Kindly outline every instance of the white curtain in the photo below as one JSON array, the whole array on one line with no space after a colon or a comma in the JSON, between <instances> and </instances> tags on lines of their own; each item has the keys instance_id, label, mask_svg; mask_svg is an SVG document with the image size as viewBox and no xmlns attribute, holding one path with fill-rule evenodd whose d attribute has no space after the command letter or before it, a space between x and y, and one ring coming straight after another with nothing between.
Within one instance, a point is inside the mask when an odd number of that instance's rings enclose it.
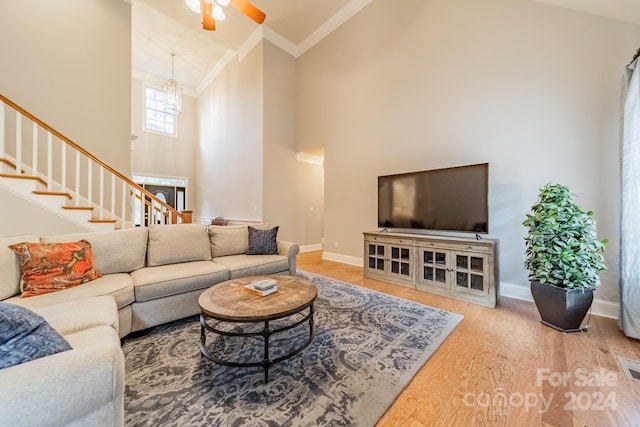
<instances>
[{"instance_id":1,"label":"white curtain","mask_svg":"<svg viewBox=\"0 0 640 427\"><path fill-rule=\"evenodd\" d=\"M620 259L621 263L620 286L620 305L619 326L627 336L640 339L640 61L637 57L625 69L625 84L623 96L621 165L621 200Z\"/></svg>"}]
</instances>

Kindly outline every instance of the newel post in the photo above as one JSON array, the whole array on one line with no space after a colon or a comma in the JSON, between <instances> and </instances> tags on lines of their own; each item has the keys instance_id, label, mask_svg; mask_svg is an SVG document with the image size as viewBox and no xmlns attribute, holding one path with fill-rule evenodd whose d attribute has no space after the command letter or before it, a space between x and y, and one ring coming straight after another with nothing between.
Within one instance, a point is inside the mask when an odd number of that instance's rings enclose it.
<instances>
[{"instance_id":1,"label":"newel post","mask_svg":"<svg viewBox=\"0 0 640 427\"><path fill-rule=\"evenodd\" d=\"M182 218L182 223L188 224L192 223L192 219L193 211L191 210L183 210L182 212L181 210Z\"/></svg>"}]
</instances>

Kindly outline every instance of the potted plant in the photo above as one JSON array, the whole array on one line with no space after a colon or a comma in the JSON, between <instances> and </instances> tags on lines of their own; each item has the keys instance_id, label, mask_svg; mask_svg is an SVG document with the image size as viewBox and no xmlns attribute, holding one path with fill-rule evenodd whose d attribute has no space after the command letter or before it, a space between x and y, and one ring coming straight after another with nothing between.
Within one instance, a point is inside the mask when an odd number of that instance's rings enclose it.
<instances>
[{"instance_id":1,"label":"potted plant","mask_svg":"<svg viewBox=\"0 0 640 427\"><path fill-rule=\"evenodd\" d=\"M529 269L532 295L544 324L565 332L579 331L581 324L593 301L593 290L601 284L598 272L606 269L602 253L607 240L598 240L595 220L591 211L585 212L574 203L572 191L568 187L558 184L547 184L540 191L538 200L531 208L533 214L528 214L523 224L529 230L526 237L525 268Z\"/></svg>"}]
</instances>

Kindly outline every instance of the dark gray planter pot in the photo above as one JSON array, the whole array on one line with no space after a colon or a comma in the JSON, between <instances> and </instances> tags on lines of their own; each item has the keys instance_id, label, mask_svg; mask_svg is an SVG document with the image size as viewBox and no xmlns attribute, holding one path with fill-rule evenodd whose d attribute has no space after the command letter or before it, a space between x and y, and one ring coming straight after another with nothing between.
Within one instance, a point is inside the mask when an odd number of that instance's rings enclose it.
<instances>
[{"instance_id":1,"label":"dark gray planter pot","mask_svg":"<svg viewBox=\"0 0 640 427\"><path fill-rule=\"evenodd\" d=\"M542 323L555 329L565 332L574 332L581 331L581 324L593 301L593 289L568 289L546 284L544 286L537 281L531 281L531 292L536 305L541 317Z\"/></svg>"}]
</instances>

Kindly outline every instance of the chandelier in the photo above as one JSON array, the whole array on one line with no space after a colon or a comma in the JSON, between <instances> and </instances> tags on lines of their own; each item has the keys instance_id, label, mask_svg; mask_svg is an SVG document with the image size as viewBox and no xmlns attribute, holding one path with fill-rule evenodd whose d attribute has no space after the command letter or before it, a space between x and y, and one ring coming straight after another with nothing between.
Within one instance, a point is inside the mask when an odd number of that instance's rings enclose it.
<instances>
[{"instance_id":1,"label":"chandelier","mask_svg":"<svg viewBox=\"0 0 640 427\"><path fill-rule=\"evenodd\" d=\"M181 113L182 105L182 99L181 94L182 90L177 86L177 82L174 78L174 60L175 54L174 52L170 52L172 58L171 61L171 79L167 81L164 85L165 99L165 112L171 114L176 115Z\"/></svg>"}]
</instances>

